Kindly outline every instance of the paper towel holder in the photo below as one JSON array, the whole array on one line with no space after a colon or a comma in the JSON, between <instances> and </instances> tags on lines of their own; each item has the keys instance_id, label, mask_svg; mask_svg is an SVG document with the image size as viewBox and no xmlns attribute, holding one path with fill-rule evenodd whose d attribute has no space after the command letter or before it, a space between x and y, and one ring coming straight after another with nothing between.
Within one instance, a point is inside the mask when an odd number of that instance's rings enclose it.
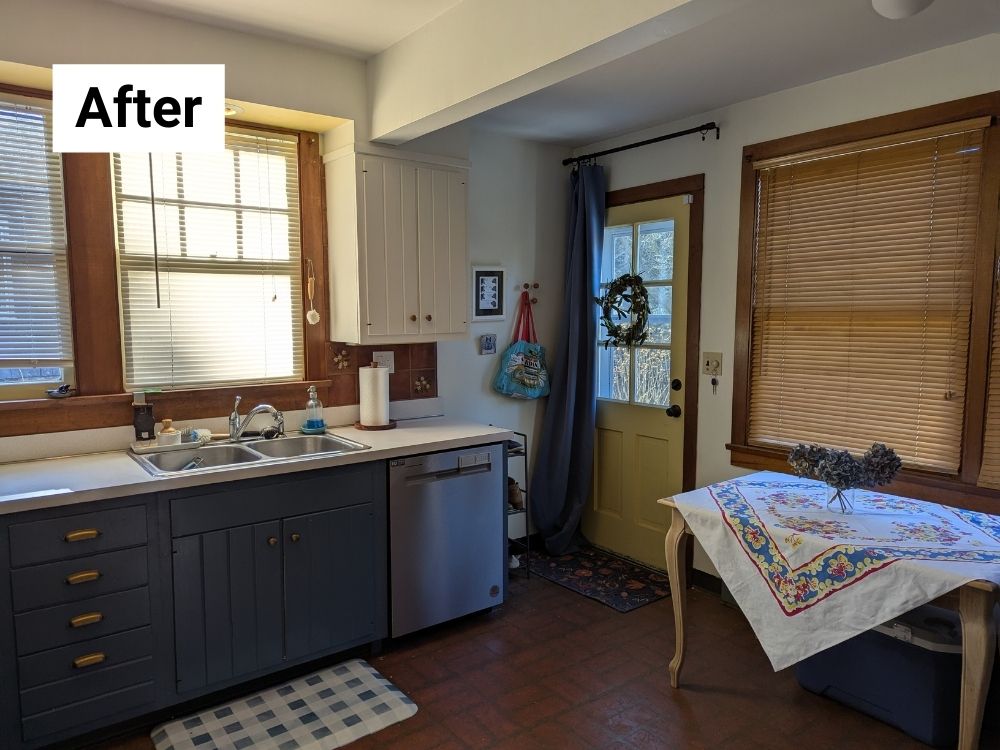
<instances>
[{"instance_id":1,"label":"paper towel holder","mask_svg":"<svg viewBox=\"0 0 1000 750\"><path fill-rule=\"evenodd\" d=\"M380 431L392 429L397 427L396 420L389 419L388 424L382 425L364 425L359 421L354 422L354 427L359 430L366 431ZM370 364L371 367L380 367L379 363L373 360Z\"/></svg>"}]
</instances>

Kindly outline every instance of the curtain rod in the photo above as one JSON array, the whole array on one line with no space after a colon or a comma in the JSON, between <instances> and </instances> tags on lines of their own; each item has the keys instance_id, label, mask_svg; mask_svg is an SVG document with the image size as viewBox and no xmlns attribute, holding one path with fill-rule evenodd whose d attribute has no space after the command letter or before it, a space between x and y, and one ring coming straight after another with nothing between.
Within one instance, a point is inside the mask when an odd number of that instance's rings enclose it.
<instances>
[{"instance_id":1,"label":"curtain rod","mask_svg":"<svg viewBox=\"0 0 1000 750\"><path fill-rule=\"evenodd\" d=\"M712 121L684 130L675 132L638 142L562 160L563 166L589 160L599 157L664 141L700 132L703 142L708 132L714 129L717 141L720 136L720 127L716 122Z\"/></svg>"}]
</instances>

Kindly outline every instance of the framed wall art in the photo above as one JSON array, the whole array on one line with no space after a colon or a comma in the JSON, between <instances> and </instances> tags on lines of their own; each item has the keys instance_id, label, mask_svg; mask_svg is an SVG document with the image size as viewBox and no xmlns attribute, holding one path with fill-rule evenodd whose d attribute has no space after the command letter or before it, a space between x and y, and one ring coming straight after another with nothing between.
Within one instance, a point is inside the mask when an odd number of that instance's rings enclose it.
<instances>
[{"instance_id":1,"label":"framed wall art","mask_svg":"<svg viewBox=\"0 0 1000 750\"><path fill-rule=\"evenodd\" d=\"M472 266L472 321L502 321L506 319L506 276L504 267L494 266Z\"/></svg>"}]
</instances>

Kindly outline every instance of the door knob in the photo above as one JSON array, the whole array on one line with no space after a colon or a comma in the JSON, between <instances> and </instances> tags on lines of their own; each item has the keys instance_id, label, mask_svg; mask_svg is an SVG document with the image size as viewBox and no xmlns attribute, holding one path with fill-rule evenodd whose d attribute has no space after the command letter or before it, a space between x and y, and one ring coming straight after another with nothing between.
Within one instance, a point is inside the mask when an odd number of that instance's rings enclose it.
<instances>
[{"instance_id":1,"label":"door knob","mask_svg":"<svg viewBox=\"0 0 1000 750\"><path fill-rule=\"evenodd\" d=\"M677 391L681 390L682 386L682 381L678 378L674 378L671 382L670 386L672 390Z\"/></svg>"},{"instance_id":2,"label":"door knob","mask_svg":"<svg viewBox=\"0 0 1000 750\"><path fill-rule=\"evenodd\" d=\"M290 540L294 543L299 541L301 539L301 535L298 533L292 533L290 536Z\"/></svg>"},{"instance_id":3,"label":"door knob","mask_svg":"<svg viewBox=\"0 0 1000 750\"><path fill-rule=\"evenodd\" d=\"M425 317L425 318L429 323L432 319L432 315L428 314Z\"/></svg>"},{"instance_id":4,"label":"door knob","mask_svg":"<svg viewBox=\"0 0 1000 750\"><path fill-rule=\"evenodd\" d=\"M677 404L673 404L664 411L669 417L676 418L680 417L682 413L681 407Z\"/></svg>"},{"instance_id":5,"label":"door knob","mask_svg":"<svg viewBox=\"0 0 1000 750\"><path fill-rule=\"evenodd\" d=\"M409 316L410 321L412 322L416 322L417 320L417 315L413 314Z\"/></svg>"},{"instance_id":6,"label":"door knob","mask_svg":"<svg viewBox=\"0 0 1000 750\"><path fill-rule=\"evenodd\" d=\"M278 541L277 538L272 536L267 539L267 544L272 547L277 545Z\"/></svg>"}]
</instances>

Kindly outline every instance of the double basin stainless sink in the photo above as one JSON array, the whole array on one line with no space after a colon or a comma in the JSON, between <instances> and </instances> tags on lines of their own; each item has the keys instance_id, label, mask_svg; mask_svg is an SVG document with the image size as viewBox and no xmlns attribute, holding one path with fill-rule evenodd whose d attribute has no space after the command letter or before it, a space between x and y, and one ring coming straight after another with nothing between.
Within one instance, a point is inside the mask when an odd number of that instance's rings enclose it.
<instances>
[{"instance_id":1,"label":"double basin stainless sink","mask_svg":"<svg viewBox=\"0 0 1000 750\"><path fill-rule=\"evenodd\" d=\"M130 454L145 470L154 476L168 476L233 468L261 462L273 463L320 456L328 456L367 450L369 446L343 438L325 434L321 435L295 435L276 438L254 440L243 443L230 443L214 444L149 454Z\"/></svg>"}]
</instances>

